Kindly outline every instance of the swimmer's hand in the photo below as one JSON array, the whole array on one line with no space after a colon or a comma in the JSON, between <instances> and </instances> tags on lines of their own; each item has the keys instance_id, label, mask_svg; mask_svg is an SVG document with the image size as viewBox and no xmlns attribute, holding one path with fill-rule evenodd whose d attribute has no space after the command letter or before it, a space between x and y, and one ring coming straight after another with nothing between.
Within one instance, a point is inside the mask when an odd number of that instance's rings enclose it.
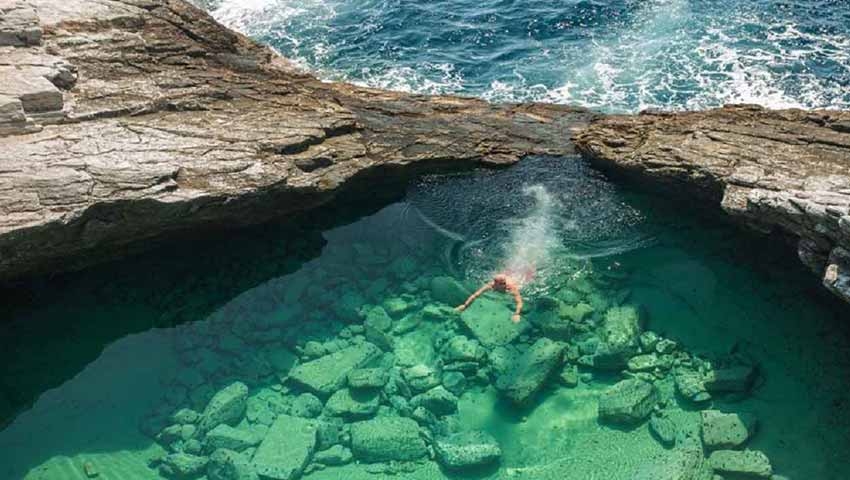
<instances>
[{"instance_id":1,"label":"swimmer's hand","mask_svg":"<svg viewBox=\"0 0 850 480\"><path fill-rule=\"evenodd\" d=\"M467 308L467 305L465 304L463 304L456 307L455 306L455 311L462 312Z\"/></svg>"},{"instance_id":2,"label":"swimmer's hand","mask_svg":"<svg viewBox=\"0 0 850 480\"><path fill-rule=\"evenodd\" d=\"M512 315L511 319L513 323L519 323L520 321L520 316L519 314L516 314Z\"/></svg>"}]
</instances>

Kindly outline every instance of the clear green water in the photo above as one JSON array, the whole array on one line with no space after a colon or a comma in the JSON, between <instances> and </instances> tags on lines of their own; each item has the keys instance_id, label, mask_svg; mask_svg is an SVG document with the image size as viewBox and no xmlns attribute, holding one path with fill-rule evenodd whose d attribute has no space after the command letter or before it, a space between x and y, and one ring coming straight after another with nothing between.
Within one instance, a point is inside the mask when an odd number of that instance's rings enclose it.
<instances>
[{"instance_id":1,"label":"clear green water","mask_svg":"<svg viewBox=\"0 0 850 480\"><path fill-rule=\"evenodd\" d=\"M104 479L160 479L157 461L168 452L150 436L169 423L163 419L183 406L202 412L212 393L238 380L250 387L247 418L236 427L261 436L270 419L256 416L260 398L284 415L300 391L291 381L280 383L276 361L284 350L297 352L312 340L333 348L358 336L358 306L402 304L392 323L394 327L437 305L430 281L436 276L453 276L471 289L512 258L534 263L538 274L524 289L528 305L521 324L525 330L509 347L520 352L543 334L536 328L553 297L566 306L585 301L596 310L584 322L593 327L616 303L641 307L648 329L679 343L682 352L718 363L734 354L759 365L760 376L753 389L744 395L716 395L709 403L697 405L673 393L670 373L656 381L668 403L665 409L683 430L694 427L703 408L754 413L761 425L747 446L767 453L776 473L795 479L850 479L850 415L850 330L846 306L823 294L813 278L786 257L793 254L677 206L671 199L644 196L612 185L574 159L530 159L508 170L429 178L410 189L405 199L382 207L333 205L301 221L186 239L131 259L3 291L0 361L0 479L82 479L87 462ZM433 428L441 432L480 429L492 434L503 450L500 466L465 475L447 471L431 460L385 467L356 462L306 473L306 479L382 479L399 470L398 478L452 478L629 479L642 464L672 455L642 423L626 428L600 423L597 413L598 396L624 374L579 367L584 376L577 387L563 386L556 371L526 408L513 407L494 387L497 350L490 348L480 376L470 375L456 412ZM393 348L374 365L399 369L413 364L440 365L439 341L458 335L473 336L449 314L446 320L424 319L407 332L392 334ZM511 304L507 296L491 294L482 305ZM509 310L503 309L499 331L510 329ZM384 398L378 417L396 414ZM574 344L591 334L574 333L567 343Z\"/></svg>"}]
</instances>

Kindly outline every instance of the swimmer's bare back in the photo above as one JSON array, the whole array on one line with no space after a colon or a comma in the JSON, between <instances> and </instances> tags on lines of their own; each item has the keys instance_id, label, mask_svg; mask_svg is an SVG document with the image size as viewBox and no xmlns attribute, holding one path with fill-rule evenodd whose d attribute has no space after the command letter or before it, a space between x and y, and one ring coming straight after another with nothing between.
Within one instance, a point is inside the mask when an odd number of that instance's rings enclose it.
<instances>
[{"instance_id":1,"label":"swimmer's bare back","mask_svg":"<svg viewBox=\"0 0 850 480\"><path fill-rule=\"evenodd\" d=\"M497 274L492 280L480 288L475 292L461 305L455 308L458 311L462 311L469 307L480 295L491 289L495 291L511 293L514 297L516 304L515 312L511 319L515 323L520 322L520 316L523 306L523 300L519 290L519 285L510 277L504 274Z\"/></svg>"}]
</instances>

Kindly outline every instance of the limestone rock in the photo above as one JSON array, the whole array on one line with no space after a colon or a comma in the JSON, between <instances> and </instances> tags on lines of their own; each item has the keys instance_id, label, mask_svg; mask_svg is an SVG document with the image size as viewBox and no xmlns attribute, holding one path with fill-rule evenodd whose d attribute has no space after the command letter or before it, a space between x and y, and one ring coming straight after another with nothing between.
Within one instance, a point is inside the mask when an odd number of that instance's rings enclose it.
<instances>
[{"instance_id":1,"label":"limestone rock","mask_svg":"<svg viewBox=\"0 0 850 480\"><path fill-rule=\"evenodd\" d=\"M417 392L420 392L428 390L440 384L440 378L438 372L434 369L424 364L418 364L403 370L403 376L410 388Z\"/></svg>"},{"instance_id":2,"label":"limestone rock","mask_svg":"<svg viewBox=\"0 0 850 480\"><path fill-rule=\"evenodd\" d=\"M410 419L398 417L379 417L374 419L355 423L351 425L351 446L354 457L363 462L369 463L391 461L405 461L414 460L424 457L427 452L424 441L420 436L418 423Z\"/></svg>"},{"instance_id":3,"label":"limestone rock","mask_svg":"<svg viewBox=\"0 0 850 480\"><path fill-rule=\"evenodd\" d=\"M711 399L711 395L707 392L705 384L705 377L699 372L685 368L679 368L674 371L674 379L676 388L680 395L689 400L695 402L704 402Z\"/></svg>"},{"instance_id":4,"label":"limestone rock","mask_svg":"<svg viewBox=\"0 0 850 480\"><path fill-rule=\"evenodd\" d=\"M205 439L207 451L214 451L220 449L224 449L241 452L246 449L257 445L260 441L250 432L240 429L234 428L225 424L221 424L209 431L206 435Z\"/></svg>"},{"instance_id":5,"label":"limestone rock","mask_svg":"<svg viewBox=\"0 0 850 480\"><path fill-rule=\"evenodd\" d=\"M295 416L307 418L314 418L321 414L323 407L323 405L320 399L314 395L309 393L304 393L295 398L290 408L290 413Z\"/></svg>"},{"instance_id":6,"label":"limestone rock","mask_svg":"<svg viewBox=\"0 0 850 480\"><path fill-rule=\"evenodd\" d=\"M438 461L444 467L450 469L460 469L487 465L499 461L501 454L501 448L493 437L483 431L468 431L450 435L446 437L438 438L435 443L435 449Z\"/></svg>"},{"instance_id":7,"label":"limestone rock","mask_svg":"<svg viewBox=\"0 0 850 480\"><path fill-rule=\"evenodd\" d=\"M281 415L275 421L254 454L251 463L254 469L261 477L273 480L291 480L298 478L312 458L317 442L317 426L315 421L291 416Z\"/></svg>"},{"instance_id":8,"label":"limestone rock","mask_svg":"<svg viewBox=\"0 0 850 480\"><path fill-rule=\"evenodd\" d=\"M448 415L456 412L457 408L458 398L441 385L439 385L412 398L410 403L414 408L418 407L422 407L428 410L438 416Z\"/></svg>"},{"instance_id":9,"label":"limestone rock","mask_svg":"<svg viewBox=\"0 0 850 480\"><path fill-rule=\"evenodd\" d=\"M479 298L468 308L461 313L461 319L463 323L473 336L485 347L490 348L509 344L521 334L525 328L524 322L514 323L511 320L512 311L504 304L487 298Z\"/></svg>"},{"instance_id":10,"label":"limestone rock","mask_svg":"<svg viewBox=\"0 0 850 480\"><path fill-rule=\"evenodd\" d=\"M711 392L735 392L744 393L749 391L755 381L757 374L757 369L749 365L739 365L735 366L714 368L707 373L705 381L705 388Z\"/></svg>"},{"instance_id":11,"label":"limestone rock","mask_svg":"<svg viewBox=\"0 0 850 480\"><path fill-rule=\"evenodd\" d=\"M360 419L372 416L377 412L380 405L379 392L375 390L361 390L343 389L334 393L328 400L325 406L325 414L331 416L337 416L352 419Z\"/></svg>"},{"instance_id":12,"label":"limestone rock","mask_svg":"<svg viewBox=\"0 0 850 480\"><path fill-rule=\"evenodd\" d=\"M641 317L637 309L631 306L623 306L610 308L606 313L599 333L602 341L593 357L593 366L602 369L621 369L626 366L629 359L638 354L640 350L639 339L642 329Z\"/></svg>"},{"instance_id":13,"label":"limestone rock","mask_svg":"<svg viewBox=\"0 0 850 480\"><path fill-rule=\"evenodd\" d=\"M223 449L219 449L212 453L207 464L207 476L209 480L259 480L259 478L251 465L250 460L242 454L231 450Z\"/></svg>"},{"instance_id":14,"label":"limestone rock","mask_svg":"<svg viewBox=\"0 0 850 480\"><path fill-rule=\"evenodd\" d=\"M53 84L38 72L34 72L28 69L23 70L0 66L0 95L19 99L24 110L27 114L31 114L62 110L64 102L62 92Z\"/></svg>"},{"instance_id":15,"label":"limestone rock","mask_svg":"<svg viewBox=\"0 0 850 480\"><path fill-rule=\"evenodd\" d=\"M351 450L341 445L334 445L328 449L315 454L313 460L317 463L329 466L337 466L346 464L351 462L353 458Z\"/></svg>"},{"instance_id":16,"label":"limestone rock","mask_svg":"<svg viewBox=\"0 0 850 480\"><path fill-rule=\"evenodd\" d=\"M552 373L561 366L562 356L565 346L561 343L545 338L541 338L531 345L509 372L498 379L496 386L507 398L517 404L524 404L537 392Z\"/></svg>"},{"instance_id":17,"label":"limestone rock","mask_svg":"<svg viewBox=\"0 0 850 480\"><path fill-rule=\"evenodd\" d=\"M5 46L25 46L40 45L42 38L42 29L39 24L37 13L31 5L23 1L17 0L3 3L0 7L0 47Z\"/></svg>"},{"instance_id":18,"label":"limestone rock","mask_svg":"<svg viewBox=\"0 0 850 480\"><path fill-rule=\"evenodd\" d=\"M676 441L677 431L677 427L674 421L666 415L653 415L650 419L649 426L652 433L659 441L663 446L670 447L674 445Z\"/></svg>"},{"instance_id":19,"label":"limestone rock","mask_svg":"<svg viewBox=\"0 0 850 480\"><path fill-rule=\"evenodd\" d=\"M754 450L734 451L736 450L717 450L709 455L709 462L711 466L716 472L729 478L769 478L772 473L772 467L768 458L763 452Z\"/></svg>"},{"instance_id":20,"label":"limestone rock","mask_svg":"<svg viewBox=\"0 0 850 480\"><path fill-rule=\"evenodd\" d=\"M244 383L236 382L216 393L206 406L199 422L199 428L202 432L206 432L221 424L234 425L240 421L244 415L246 410L248 394L248 388Z\"/></svg>"},{"instance_id":21,"label":"limestone rock","mask_svg":"<svg viewBox=\"0 0 850 480\"><path fill-rule=\"evenodd\" d=\"M701 412L702 428L702 437L704 445L709 449L731 449L740 447L748 440L757 427L757 421L755 417L746 413L737 414L733 413L725 413L715 410L706 410Z\"/></svg>"},{"instance_id":22,"label":"limestone rock","mask_svg":"<svg viewBox=\"0 0 850 480\"><path fill-rule=\"evenodd\" d=\"M824 286L846 301L850 301L850 288L840 288L847 285L847 263L838 258L828 259L836 249L847 247L850 234L841 228L841 215L847 215L850 204L850 175L847 168L847 159L850 155L850 132L845 126L850 120L850 112L788 110L767 110L753 105L735 105L711 110L677 114L655 113L601 118L575 137L578 149L588 157L595 166L615 176L627 177L677 193L690 202L717 206L741 224L769 234L764 236L764 242L773 242L778 238L791 239L791 248L799 247L800 257L824 282Z\"/></svg>"},{"instance_id":23,"label":"limestone rock","mask_svg":"<svg viewBox=\"0 0 850 480\"><path fill-rule=\"evenodd\" d=\"M293 382L310 390L314 393L321 396L328 396L345 385L348 374L353 370L365 366L380 355L380 350L371 343L366 342L361 344L351 346L339 351L297 366L290 371L289 377Z\"/></svg>"},{"instance_id":24,"label":"limestone rock","mask_svg":"<svg viewBox=\"0 0 850 480\"><path fill-rule=\"evenodd\" d=\"M174 453L166 456L160 468L168 476L176 478L186 478L195 476L204 470L208 462L208 458L185 453Z\"/></svg>"},{"instance_id":25,"label":"limestone rock","mask_svg":"<svg viewBox=\"0 0 850 480\"><path fill-rule=\"evenodd\" d=\"M619 382L605 391L599 399L599 415L600 421L618 424L632 424L644 420L652 411L659 400L659 393L655 386L648 382L637 379L627 379Z\"/></svg>"},{"instance_id":26,"label":"limestone rock","mask_svg":"<svg viewBox=\"0 0 850 480\"><path fill-rule=\"evenodd\" d=\"M355 369L348 373L348 386L355 389L364 388L381 388L388 382L388 375L386 370L379 368L369 368L367 369Z\"/></svg>"}]
</instances>

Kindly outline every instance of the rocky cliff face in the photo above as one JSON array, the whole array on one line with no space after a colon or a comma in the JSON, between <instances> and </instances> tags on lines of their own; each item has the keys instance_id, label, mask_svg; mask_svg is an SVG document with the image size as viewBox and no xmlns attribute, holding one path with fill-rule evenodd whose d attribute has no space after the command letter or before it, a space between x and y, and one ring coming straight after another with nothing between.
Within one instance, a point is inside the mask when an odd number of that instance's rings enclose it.
<instances>
[{"instance_id":1,"label":"rocky cliff face","mask_svg":"<svg viewBox=\"0 0 850 480\"><path fill-rule=\"evenodd\" d=\"M294 69L275 53L220 25L202 11L180 0L15 0L0 7L0 279L41 272L74 268L118 254L133 245L177 231L205 226L222 227L259 222L323 204L345 189L378 187L385 177L443 168L469 168L482 164L509 164L528 154L563 154L573 151L568 138L593 115L584 110L548 105L492 105L472 99L416 96L321 82Z\"/></svg>"},{"instance_id":2,"label":"rocky cliff face","mask_svg":"<svg viewBox=\"0 0 850 480\"><path fill-rule=\"evenodd\" d=\"M731 106L725 108L701 112L670 114L649 113L635 116L613 116L597 120L575 138L576 146L601 169L667 187L697 202L707 201L718 206L742 223L775 236L790 238L797 242L799 259L823 278L823 285L845 300L850 302L850 113L830 111L809 112L798 110L772 111L750 106Z\"/></svg>"}]
</instances>

